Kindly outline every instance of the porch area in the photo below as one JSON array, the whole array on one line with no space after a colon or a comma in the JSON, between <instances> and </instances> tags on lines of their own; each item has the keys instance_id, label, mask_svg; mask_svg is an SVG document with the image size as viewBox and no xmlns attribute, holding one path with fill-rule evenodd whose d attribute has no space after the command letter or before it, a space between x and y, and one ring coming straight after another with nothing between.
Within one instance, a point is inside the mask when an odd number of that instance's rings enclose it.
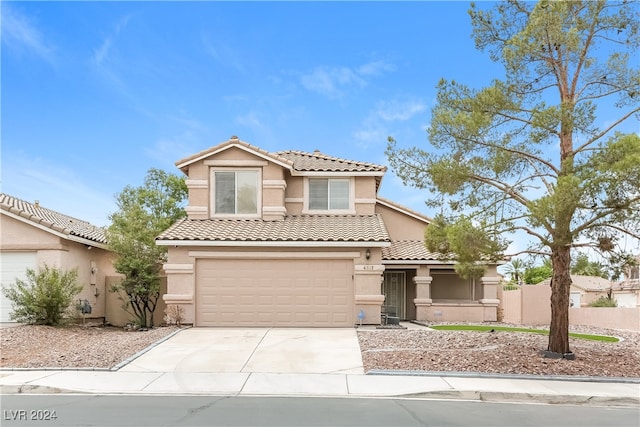
<instances>
[{"instance_id":1,"label":"porch area","mask_svg":"<svg viewBox=\"0 0 640 427\"><path fill-rule=\"evenodd\" d=\"M450 265L446 266L405 266L395 265L385 267L381 291L385 298L381 311L381 324L390 320L407 321L413 320L429 322L496 322L499 302L497 295L497 286L499 281L495 267L489 267L485 276L479 279L464 279L458 276Z\"/></svg>"}]
</instances>

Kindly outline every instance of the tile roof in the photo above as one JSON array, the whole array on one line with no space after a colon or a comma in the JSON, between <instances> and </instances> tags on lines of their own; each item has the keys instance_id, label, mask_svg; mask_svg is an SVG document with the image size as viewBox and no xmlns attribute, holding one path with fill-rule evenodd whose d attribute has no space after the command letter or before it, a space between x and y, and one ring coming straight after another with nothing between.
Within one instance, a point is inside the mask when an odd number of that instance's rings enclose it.
<instances>
[{"instance_id":1,"label":"tile roof","mask_svg":"<svg viewBox=\"0 0 640 427\"><path fill-rule=\"evenodd\" d=\"M609 289L612 285L613 282L607 279L601 277L591 276L578 275L570 274L572 286L576 287L585 291L603 291ZM548 285L551 283L551 279L546 279L537 285Z\"/></svg>"},{"instance_id":2,"label":"tile roof","mask_svg":"<svg viewBox=\"0 0 640 427\"><path fill-rule=\"evenodd\" d=\"M231 147L237 147L280 164L285 167L289 168L293 171L304 172L360 172L373 173L380 176L385 173L388 167L370 163L350 160L329 156L318 151L311 153L300 151L291 150L275 152L270 152L241 140L236 136L232 136L230 139L219 144L189 156L180 160L175 163L180 169L186 172L186 167L193 163L225 150Z\"/></svg>"},{"instance_id":3,"label":"tile roof","mask_svg":"<svg viewBox=\"0 0 640 427\"><path fill-rule=\"evenodd\" d=\"M401 240L397 241L392 241L391 246L382 248L382 257L383 261L421 261L442 260L442 255L436 253L432 253L427 250L423 241L407 240Z\"/></svg>"},{"instance_id":4,"label":"tile roof","mask_svg":"<svg viewBox=\"0 0 640 427\"><path fill-rule=\"evenodd\" d=\"M329 156L318 151L311 153L300 151L288 150L286 151L280 151L272 154L291 160L294 170L299 171L341 172L379 172L383 173L388 169L384 166L371 163L361 162Z\"/></svg>"},{"instance_id":5,"label":"tile roof","mask_svg":"<svg viewBox=\"0 0 640 427\"><path fill-rule=\"evenodd\" d=\"M182 219L173 225L159 236L156 240L204 241L255 242L275 241L280 242L302 242L306 241L325 242L389 242L389 236L380 214L368 215L298 215L286 216L283 221L244 220L232 219L208 219L204 220L188 219Z\"/></svg>"},{"instance_id":6,"label":"tile roof","mask_svg":"<svg viewBox=\"0 0 640 427\"><path fill-rule=\"evenodd\" d=\"M0 210L9 212L26 219L30 222L49 228L60 233L85 239L102 244L106 244L107 240L104 228L98 227L87 222L43 207L38 204L30 203L0 192Z\"/></svg>"}]
</instances>

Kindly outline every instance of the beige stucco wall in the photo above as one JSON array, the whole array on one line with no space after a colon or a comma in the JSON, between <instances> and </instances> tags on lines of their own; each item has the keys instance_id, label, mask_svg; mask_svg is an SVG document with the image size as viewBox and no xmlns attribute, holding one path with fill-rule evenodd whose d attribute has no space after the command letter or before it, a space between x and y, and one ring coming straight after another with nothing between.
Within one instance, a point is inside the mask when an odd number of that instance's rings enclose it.
<instances>
[{"instance_id":1,"label":"beige stucco wall","mask_svg":"<svg viewBox=\"0 0 640 427\"><path fill-rule=\"evenodd\" d=\"M287 185L285 193L285 204L288 215L301 215L303 210L304 182L304 178L301 176L292 176L287 170L286 175L286 179Z\"/></svg>"},{"instance_id":2,"label":"beige stucco wall","mask_svg":"<svg viewBox=\"0 0 640 427\"><path fill-rule=\"evenodd\" d=\"M385 223L388 232L392 240L424 240L424 232L427 224L423 221L378 203L375 207L375 212L381 214Z\"/></svg>"},{"instance_id":3,"label":"beige stucco wall","mask_svg":"<svg viewBox=\"0 0 640 427\"><path fill-rule=\"evenodd\" d=\"M456 274L452 273L448 274L439 273L438 270L431 270L431 275L433 279L431 283L431 297L434 301L439 300L449 300L453 299L462 300L472 300L471 283L469 280L461 278Z\"/></svg>"},{"instance_id":4,"label":"beige stucco wall","mask_svg":"<svg viewBox=\"0 0 640 427\"><path fill-rule=\"evenodd\" d=\"M584 325L615 329L627 330L640 332L640 307L633 308L615 307L584 307L580 308L569 308L569 323L572 325Z\"/></svg>"},{"instance_id":5,"label":"beige stucco wall","mask_svg":"<svg viewBox=\"0 0 640 427\"><path fill-rule=\"evenodd\" d=\"M8 216L4 214L0 214L0 250L22 251L45 250L43 249L62 250L63 245L59 237L32 226L27 225L23 222Z\"/></svg>"},{"instance_id":6,"label":"beige stucco wall","mask_svg":"<svg viewBox=\"0 0 640 427\"><path fill-rule=\"evenodd\" d=\"M489 309L478 303L434 303L430 306L426 308L426 319L420 319L422 320L436 322L476 322L495 321L495 319L488 318L485 312ZM488 315L492 315L491 311Z\"/></svg>"},{"instance_id":7,"label":"beige stucco wall","mask_svg":"<svg viewBox=\"0 0 640 427\"><path fill-rule=\"evenodd\" d=\"M550 302L551 290L550 286L540 285L526 285L517 290L501 291L501 307L504 322L528 325L549 325L551 318ZM640 331L640 307L633 308L613 307L609 308L601 307L575 307L569 309L569 325L584 325L616 329Z\"/></svg>"}]
</instances>

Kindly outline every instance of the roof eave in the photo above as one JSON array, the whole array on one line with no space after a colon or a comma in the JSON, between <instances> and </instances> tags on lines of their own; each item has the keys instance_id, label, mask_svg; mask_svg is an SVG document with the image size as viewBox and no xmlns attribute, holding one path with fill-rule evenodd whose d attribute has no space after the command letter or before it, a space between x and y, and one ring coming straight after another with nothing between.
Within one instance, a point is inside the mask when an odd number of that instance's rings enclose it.
<instances>
[{"instance_id":1,"label":"roof eave","mask_svg":"<svg viewBox=\"0 0 640 427\"><path fill-rule=\"evenodd\" d=\"M29 219L34 216L29 214L29 218L3 208L0 212L23 223L24 223L64 239L89 246L109 250L108 245L104 243L94 240L75 235L71 230L46 222L41 221L39 222L35 222Z\"/></svg>"},{"instance_id":2,"label":"roof eave","mask_svg":"<svg viewBox=\"0 0 640 427\"><path fill-rule=\"evenodd\" d=\"M155 243L160 246L190 246L231 247L335 247L339 248L348 247L388 247L392 244L387 241L224 241L218 240L214 241L208 240L174 240L158 239Z\"/></svg>"},{"instance_id":3,"label":"roof eave","mask_svg":"<svg viewBox=\"0 0 640 427\"><path fill-rule=\"evenodd\" d=\"M188 166L201 160L232 148L237 148L262 158L266 160L277 164L287 169L292 170L293 166L293 162L260 149L238 139L232 139L200 152L196 154L180 160L175 163L178 168L185 173Z\"/></svg>"}]
</instances>

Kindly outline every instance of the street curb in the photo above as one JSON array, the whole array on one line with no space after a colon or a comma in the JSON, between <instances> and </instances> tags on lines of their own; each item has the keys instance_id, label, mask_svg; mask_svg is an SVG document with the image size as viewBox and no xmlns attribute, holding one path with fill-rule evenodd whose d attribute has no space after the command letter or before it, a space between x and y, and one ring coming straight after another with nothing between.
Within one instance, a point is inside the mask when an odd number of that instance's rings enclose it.
<instances>
[{"instance_id":1,"label":"street curb","mask_svg":"<svg viewBox=\"0 0 640 427\"><path fill-rule=\"evenodd\" d=\"M640 398L624 397L559 395L541 394L467 391L443 390L430 392L395 395L376 396L352 394L344 396L335 396L302 394L276 394L280 397L321 397L403 399L448 400L460 400L493 403L530 403L562 405L612 406L625 407L640 407ZM167 393L127 392L103 393L64 389L54 387L24 384L26 385L6 385L0 386L0 395L36 394L41 395L51 394L80 395L109 395L146 396L167 395ZM212 395L204 392L196 393L168 393L168 395L177 396ZM248 395L226 394L214 394L218 396L251 397Z\"/></svg>"},{"instance_id":2,"label":"street curb","mask_svg":"<svg viewBox=\"0 0 640 427\"><path fill-rule=\"evenodd\" d=\"M532 403L566 405L620 406L629 407L636 407L640 406L640 398L628 397L594 396L559 395L545 394L517 393L493 392L445 390L446 391L439 391L420 393L416 393L394 396L400 398L431 399L445 399L500 403Z\"/></svg>"},{"instance_id":3,"label":"street curb","mask_svg":"<svg viewBox=\"0 0 640 427\"><path fill-rule=\"evenodd\" d=\"M583 376L541 375L519 374L481 373L476 372L442 371L395 370L369 370L364 375L397 376L414 376L437 377L485 378L504 379L539 380L561 381L582 382L613 383L617 383L640 384L640 378L636 377L605 377Z\"/></svg>"},{"instance_id":4,"label":"street curb","mask_svg":"<svg viewBox=\"0 0 640 427\"><path fill-rule=\"evenodd\" d=\"M22 385L0 385L0 395L30 394L87 394L86 392L80 391L56 388L57 387L35 385L29 384L24 384Z\"/></svg>"}]
</instances>

